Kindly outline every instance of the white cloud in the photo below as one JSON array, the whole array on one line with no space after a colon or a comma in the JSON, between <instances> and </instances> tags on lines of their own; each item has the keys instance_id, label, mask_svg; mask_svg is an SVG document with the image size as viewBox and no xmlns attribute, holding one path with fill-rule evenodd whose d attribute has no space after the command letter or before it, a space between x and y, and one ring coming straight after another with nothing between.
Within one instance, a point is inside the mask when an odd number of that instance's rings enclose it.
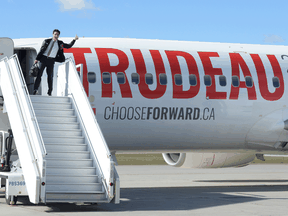
<instances>
[{"instance_id":1,"label":"white cloud","mask_svg":"<svg viewBox=\"0 0 288 216\"><path fill-rule=\"evenodd\" d=\"M264 35L265 39L264 37L264 42L267 43L277 43L284 42L284 40L281 36L275 35Z\"/></svg>"},{"instance_id":2,"label":"white cloud","mask_svg":"<svg viewBox=\"0 0 288 216\"><path fill-rule=\"evenodd\" d=\"M60 11L64 12L67 11L85 10L100 10L99 8L95 7L94 2L93 4L92 0L56 0L54 1L60 4Z\"/></svg>"}]
</instances>

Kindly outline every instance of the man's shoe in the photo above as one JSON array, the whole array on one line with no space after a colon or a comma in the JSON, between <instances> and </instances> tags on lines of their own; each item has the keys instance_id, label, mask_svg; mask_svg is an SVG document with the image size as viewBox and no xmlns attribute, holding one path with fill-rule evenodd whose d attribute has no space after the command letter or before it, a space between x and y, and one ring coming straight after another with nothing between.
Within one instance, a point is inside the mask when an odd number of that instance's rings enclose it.
<instances>
[{"instance_id":1,"label":"man's shoe","mask_svg":"<svg viewBox=\"0 0 288 216\"><path fill-rule=\"evenodd\" d=\"M37 95L38 91L39 90L34 90L33 93L33 95Z\"/></svg>"},{"instance_id":2,"label":"man's shoe","mask_svg":"<svg viewBox=\"0 0 288 216\"><path fill-rule=\"evenodd\" d=\"M49 97L50 95L51 97L51 93L47 93Z\"/></svg>"}]
</instances>

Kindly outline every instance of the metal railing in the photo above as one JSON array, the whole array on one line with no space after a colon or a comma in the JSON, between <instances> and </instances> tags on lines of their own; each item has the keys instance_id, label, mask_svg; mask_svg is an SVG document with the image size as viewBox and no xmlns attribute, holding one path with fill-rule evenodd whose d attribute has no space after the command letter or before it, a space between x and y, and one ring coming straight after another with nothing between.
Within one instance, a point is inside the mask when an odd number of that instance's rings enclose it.
<instances>
[{"instance_id":1,"label":"metal railing","mask_svg":"<svg viewBox=\"0 0 288 216\"><path fill-rule=\"evenodd\" d=\"M91 150L95 161L97 165L98 170L99 168L99 172L101 175L101 180L104 186L106 192L110 191L109 190L107 184L103 175L103 172L100 164L97 158L95 150L92 145L91 141L87 132L87 130L83 121L81 117L81 115L77 105L75 102L75 98L74 98L73 94L71 94L72 102L76 112L79 117L79 122L82 126L83 127L83 131L87 140L89 146Z\"/></svg>"},{"instance_id":2,"label":"metal railing","mask_svg":"<svg viewBox=\"0 0 288 216\"><path fill-rule=\"evenodd\" d=\"M35 129L36 127L37 133L37 137L40 144L41 152L41 153L44 158L47 154L46 148L44 142L42 138L41 133L34 109L27 87L25 80L25 79L22 73L18 73L18 74L20 77L22 82L21 83L23 88L25 92L25 96L26 101L28 104L31 117L34 121L33 120ZM17 61L18 71L21 71L21 67L19 61L19 60L16 54L9 58L13 58Z\"/></svg>"},{"instance_id":3,"label":"metal railing","mask_svg":"<svg viewBox=\"0 0 288 216\"><path fill-rule=\"evenodd\" d=\"M21 164L22 164L25 181L29 180L29 170L36 175L37 181L36 185L30 186L30 189L36 197L30 197L30 201L34 203L38 203L40 197L45 203L45 186L40 187L40 181L45 182L46 161L45 160L46 150L40 131L33 107L21 69L17 55L14 55L8 59L1 60L5 62L7 74L3 75L1 71L1 86L4 98L4 104L10 102L6 100L16 102L10 106L11 110L7 110L9 118L12 128ZM32 164L35 164L37 170L33 170L29 162L25 160L32 160ZM19 114L18 119L14 118L15 110ZM29 194L29 184L27 183L27 190ZM13 126L10 118L13 118L14 128ZM3 76L7 79L2 80ZM32 187L36 186L35 191ZM30 154L31 158L28 158Z\"/></svg>"},{"instance_id":4,"label":"metal railing","mask_svg":"<svg viewBox=\"0 0 288 216\"><path fill-rule=\"evenodd\" d=\"M113 187L114 173L117 172L114 168L114 162L112 159L110 151L103 136L87 97L86 93L80 80L72 59L71 58L63 64L59 66L58 71L58 77L57 96L68 96L72 98L74 102L76 110L78 113L79 119L81 122L87 138L87 140L90 144L95 161L98 165L98 167L101 172L103 184L108 196L110 200L114 198L114 189ZM85 126L89 125L89 127Z\"/></svg>"}]
</instances>

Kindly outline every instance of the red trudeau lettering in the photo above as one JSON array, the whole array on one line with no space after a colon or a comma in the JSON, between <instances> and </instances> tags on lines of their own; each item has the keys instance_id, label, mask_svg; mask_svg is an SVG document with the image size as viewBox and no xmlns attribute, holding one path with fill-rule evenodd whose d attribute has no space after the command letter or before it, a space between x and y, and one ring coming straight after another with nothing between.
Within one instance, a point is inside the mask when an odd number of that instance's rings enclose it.
<instances>
[{"instance_id":1,"label":"red trudeau lettering","mask_svg":"<svg viewBox=\"0 0 288 216\"><path fill-rule=\"evenodd\" d=\"M274 76L279 78L280 83L280 87L275 89L274 93L269 92L268 87L267 79L265 69L262 61L259 55L257 54L250 54L255 65L258 77L259 82L259 86L261 95L265 100L272 101L278 100L283 96L284 92L284 83L283 76L279 63L274 55L267 55L268 58L271 64L273 70Z\"/></svg>"},{"instance_id":2,"label":"red trudeau lettering","mask_svg":"<svg viewBox=\"0 0 288 216\"><path fill-rule=\"evenodd\" d=\"M127 55L122 51L117 49L107 48L95 48L99 61L100 68L101 74L101 81L102 79L103 73L106 72L110 73L111 77L112 77L112 72L116 73L117 74L119 72L123 72L125 76L126 82L123 84L119 84L120 86L121 94L123 98L132 98L132 95L129 83L125 72L127 69L129 65L129 63ZM102 97L105 97L112 98L112 79L110 84L104 84L102 81ZM108 55L110 53L115 54L118 58L119 60L119 64L115 66L111 66Z\"/></svg>"},{"instance_id":3,"label":"red trudeau lettering","mask_svg":"<svg viewBox=\"0 0 288 216\"><path fill-rule=\"evenodd\" d=\"M211 86L206 86L206 97L209 97L209 99L226 99L227 92L216 92L215 75L223 75L222 73L222 69L220 68L213 68L210 57L219 57L218 53L216 52L198 52L199 55L201 59L204 69L205 75L207 75L211 76L212 83Z\"/></svg>"},{"instance_id":4,"label":"red trudeau lettering","mask_svg":"<svg viewBox=\"0 0 288 216\"><path fill-rule=\"evenodd\" d=\"M75 59L75 63L76 65L81 64L83 64L83 86L85 90L87 95L89 95L89 86L87 78L87 64L85 58L84 53L91 53L91 52L90 48L71 48L69 49L64 49L64 52L67 53L73 53L74 59Z\"/></svg>"},{"instance_id":5,"label":"red trudeau lettering","mask_svg":"<svg viewBox=\"0 0 288 216\"><path fill-rule=\"evenodd\" d=\"M172 74L173 86L173 98L182 99L191 98L195 97L198 93L200 89L200 83L198 67L194 58L191 54L185 52L179 51L165 51L168 58L171 69ZM175 75L177 74L181 74L181 70L179 62L177 56L183 57L186 61L188 68L189 74L192 74L196 75L197 81L197 85L195 86L190 86L190 89L186 91L183 91L183 85L176 85L175 82Z\"/></svg>"},{"instance_id":6,"label":"red trudeau lettering","mask_svg":"<svg viewBox=\"0 0 288 216\"><path fill-rule=\"evenodd\" d=\"M131 49L132 54L134 59L137 72L140 76L139 89L140 92L143 97L151 99L156 99L162 97L165 93L167 86L165 85L161 85L160 83L159 76L161 73L165 73L165 69L163 61L159 51L157 50L150 50L151 55L155 66L156 78L157 82L157 86L155 90L150 90L149 86L146 83L145 79L145 75L147 72L143 56L140 50L138 49Z\"/></svg>"},{"instance_id":7,"label":"red trudeau lettering","mask_svg":"<svg viewBox=\"0 0 288 216\"><path fill-rule=\"evenodd\" d=\"M199 71L195 59L191 54L181 51L165 51L170 65L172 76L173 93L172 98L181 99L186 99L195 97L199 93L200 85ZM167 85L160 85L160 74L166 74L162 56L158 50L149 50L154 63L156 75L156 90L151 90L146 82L145 76L148 72L146 67L143 55L140 49L131 49L135 64L136 70L140 77L140 81L138 85L139 91L143 97L150 99L155 99L160 98L166 93ZM112 78L112 73L123 72L127 82L123 84L119 84L122 98L132 98L132 94L128 80L125 72L129 66L128 56L121 50L110 48L95 48L98 57L101 76L101 81L104 72L108 72ZM284 95L284 80L280 65L275 55L267 55L273 70L274 76L279 79L280 85L275 91L271 93L268 88L268 83L265 68L259 54L250 54L255 66L258 78L260 92L262 97L266 100L271 101L279 100ZM205 75L209 75L212 81L211 86L206 86L206 96L210 99L226 99L228 93L224 92L216 92L215 75L223 75L221 68L213 68L210 57L219 57L218 52L198 52L203 65ZM90 48L71 48L69 49L64 49L64 53L72 53L75 60L75 64L83 64L83 86L88 96L89 94L89 85L87 77L88 72L87 67L87 63L85 57L85 53L92 53ZM175 75L181 75L181 69L178 57L184 58L186 62L189 75L196 75L197 84L194 86L190 85L190 89L183 91L183 85L176 85L175 79ZM236 76L240 78L240 67L244 77L252 77L249 69L245 61L239 53L229 53L231 61L231 66L232 76ZM229 99L236 100L239 98L239 94L240 88L247 88L248 100L257 100L254 82L252 87L247 87L245 81L240 81L239 87L231 86L231 90ZM110 84L105 84L102 81L102 97L111 98L113 94L112 79ZM119 61L117 65L111 65L108 54L116 55Z\"/></svg>"},{"instance_id":8,"label":"red trudeau lettering","mask_svg":"<svg viewBox=\"0 0 288 216\"><path fill-rule=\"evenodd\" d=\"M240 67L241 67L244 77L248 76L252 77L249 69L247 65L242 57L239 53L229 53L231 61L232 76L236 76L240 78ZM231 85L230 99L235 99L237 100L239 96L239 92L240 88L246 88L248 93L248 99L251 100L255 100L257 99L256 94L254 83L253 82L253 86L251 88L247 87L245 81L240 81L240 85L237 87Z\"/></svg>"}]
</instances>

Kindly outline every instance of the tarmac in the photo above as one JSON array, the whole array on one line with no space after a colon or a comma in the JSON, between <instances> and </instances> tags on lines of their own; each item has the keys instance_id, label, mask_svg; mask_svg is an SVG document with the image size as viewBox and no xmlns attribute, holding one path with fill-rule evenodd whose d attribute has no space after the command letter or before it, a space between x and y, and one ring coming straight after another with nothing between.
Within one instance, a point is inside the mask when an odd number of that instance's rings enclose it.
<instances>
[{"instance_id":1,"label":"tarmac","mask_svg":"<svg viewBox=\"0 0 288 216\"><path fill-rule=\"evenodd\" d=\"M186 169L176 168L164 165L126 166L117 166L121 184L121 203L117 205L113 204L84 205L74 204L61 204L37 205L31 204L26 200L18 199L17 205L8 206L5 201L3 188L0 191L0 215L16 215L27 216L32 214L39 215L83 215L87 216L92 215L111 215L115 216L122 215L147 215L152 216L157 215L163 215L167 216L172 215L222 215L264 215L288 215L288 165L282 164L256 164L240 168L206 169Z\"/></svg>"}]
</instances>

